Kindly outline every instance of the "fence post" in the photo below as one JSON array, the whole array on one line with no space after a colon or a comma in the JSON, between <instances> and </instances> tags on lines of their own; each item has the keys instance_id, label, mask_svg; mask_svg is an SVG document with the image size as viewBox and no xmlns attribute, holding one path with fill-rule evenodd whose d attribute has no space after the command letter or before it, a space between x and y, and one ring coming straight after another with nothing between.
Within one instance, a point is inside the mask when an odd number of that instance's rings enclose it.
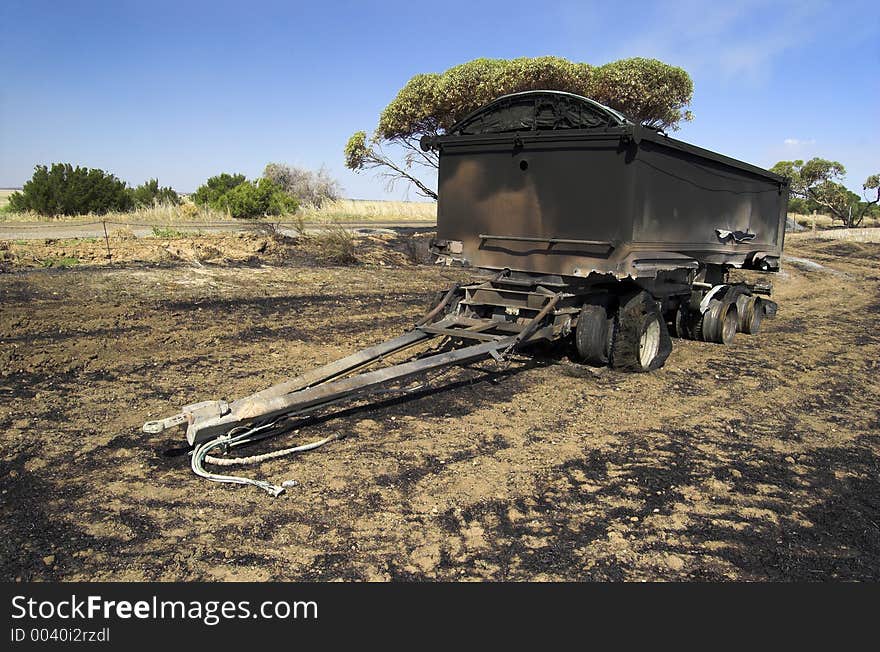
<instances>
[{"instance_id":1,"label":"fence post","mask_svg":"<svg viewBox=\"0 0 880 652\"><path fill-rule=\"evenodd\" d=\"M105 237L105 241L107 249L107 259L110 260L112 259L112 256L109 243L109 238L106 226L106 220L102 220L103 229Z\"/></svg>"}]
</instances>

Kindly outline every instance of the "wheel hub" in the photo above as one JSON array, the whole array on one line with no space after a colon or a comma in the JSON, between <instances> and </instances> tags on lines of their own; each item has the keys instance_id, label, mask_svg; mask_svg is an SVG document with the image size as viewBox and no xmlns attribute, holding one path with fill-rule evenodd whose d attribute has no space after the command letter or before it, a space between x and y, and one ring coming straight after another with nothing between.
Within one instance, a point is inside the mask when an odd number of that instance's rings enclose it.
<instances>
[{"instance_id":1,"label":"wheel hub","mask_svg":"<svg viewBox=\"0 0 880 652\"><path fill-rule=\"evenodd\" d=\"M639 346L639 359L642 366L647 368L656 356L659 349L660 339L660 326L659 321L655 319L650 322L641 336Z\"/></svg>"}]
</instances>

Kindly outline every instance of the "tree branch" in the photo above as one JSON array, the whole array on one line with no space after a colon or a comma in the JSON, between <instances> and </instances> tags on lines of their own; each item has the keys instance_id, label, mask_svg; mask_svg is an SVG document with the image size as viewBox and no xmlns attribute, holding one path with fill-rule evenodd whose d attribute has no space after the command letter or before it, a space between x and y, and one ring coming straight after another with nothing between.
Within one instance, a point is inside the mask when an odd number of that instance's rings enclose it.
<instances>
[{"instance_id":1,"label":"tree branch","mask_svg":"<svg viewBox=\"0 0 880 652\"><path fill-rule=\"evenodd\" d=\"M413 153L406 156L409 163L418 163L427 167L439 169L439 158L436 153L432 151L428 152L424 152L419 145L417 145L407 139L400 139L396 141ZM415 160L417 155L422 161Z\"/></svg>"},{"instance_id":2,"label":"tree branch","mask_svg":"<svg viewBox=\"0 0 880 652\"><path fill-rule=\"evenodd\" d=\"M853 220L853 226L859 226L862 222L866 214L870 207L880 202L880 186L877 189L877 196L874 200L869 200L863 190L863 196L865 201L860 210L858 216L857 220Z\"/></svg>"},{"instance_id":3,"label":"tree branch","mask_svg":"<svg viewBox=\"0 0 880 652\"><path fill-rule=\"evenodd\" d=\"M394 171L400 178L404 178L414 184L422 195L430 198L437 199L437 193L429 188L421 181L400 167L384 155L381 151L377 151L375 147L371 147L367 155L365 162L367 167L373 168L381 166L387 167ZM384 175L394 177L389 172Z\"/></svg>"},{"instance_id":4,"label":"tree branch","mask_svg":"<svg viewBox=\"0 0 880 652\"><path fill-rule=\"evenodd\" d=\"M846 222L846 215L840 211L831 203L822 199L819 195L815 193L814 189L808 187L806 191L810 199L827 208L839 219Z\"/></svg>"}]
</instances>

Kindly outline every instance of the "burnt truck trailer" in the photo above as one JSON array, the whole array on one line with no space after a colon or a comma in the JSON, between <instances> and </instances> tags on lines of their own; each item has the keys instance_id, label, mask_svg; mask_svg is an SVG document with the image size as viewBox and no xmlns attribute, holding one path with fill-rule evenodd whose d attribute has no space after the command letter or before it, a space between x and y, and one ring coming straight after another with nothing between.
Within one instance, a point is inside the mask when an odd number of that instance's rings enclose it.
<instances>
[{"instance_id":1,"label":"burnt truck trailer","mask_svg":"<svg viewBox=\"0 0 880 652\"><path fill-rule=\"evenodd\" d=\"M433 249L441 262L501 272L500 278L486 287L469 291L465 302L494 292L503 314L530 317L545 290L562 291L580 356L587 362L643 372L662 365L671 348L668 330L679 336L729 344L737 332L756 333L764 316L775 313L775 304L757 295L769 292L769 286L728 285L728 270L735 267L777 272L783 244L788 195L787 180L765 170L676 140L640 125L618 112L580 96L541 90L502 97L465 118L443 136L423 139L421 147L439 151L438 238Z\"/></svg>"},{"instance_id":2,"label":"burnt truck trailer","mask_svg":"<svg viewBox=\"0 0 880 652\"><path fill-rule=\"evenodd\" d=\"M463 119L442 136L422 138L421 148L439 152L438 233L431 246L439 264L472 267L479 278L439 293L434 307L406 333L254 394L234 401L210 400L184 406L178 414L143 425L149 434L182 425L191 448L191 467L196 474L215 481L256 485L277 496L286 486L208 471L204 465L237 466L317 448L335 437L248 457L229 457L231 450L295 430L305 415L379 392L416 392L415 376L492 357L499 362L539 341L571 340L582 362L640 372L662 367L672 348L672 336L729 344L738 332L756 334L764 317L775 314L769 284L731 283L727 275L732 268L778 272L784 236L788 189L785 179L760 168L669 138L585 97L551 91L533 91L502 97Z\"/></svg>"}]
</instances>

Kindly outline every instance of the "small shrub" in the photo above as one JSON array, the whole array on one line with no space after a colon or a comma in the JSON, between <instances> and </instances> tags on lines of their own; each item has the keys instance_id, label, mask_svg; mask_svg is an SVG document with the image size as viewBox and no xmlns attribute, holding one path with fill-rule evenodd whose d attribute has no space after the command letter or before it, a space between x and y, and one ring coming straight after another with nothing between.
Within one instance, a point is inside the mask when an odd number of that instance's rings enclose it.
<instances>
[{"instance_id":1,"label":"small shrub","mask_svg":"<svg viewBox=\"0 0 880 652\"><path fill-rule=\"evenodd\" d=\"M264 169L263 176L279 185L286 193L298 199L301 204L315 208L320 208L325 202L340 199L341 189L339 182L330 176L329 170L322 166L317 172L280 163L268 163Z\"/></svg>"},{"instance_id":2,"label":"small shrub","mask_svg":"<svg viewBox=\"0 0 880 652\"><path fill-rule=\"evenodd\" d=\"M159 205L179 205L181 200L177 192L169 187L160 187L157 179L150 179L150 180L132 190L132 196L134 205L140 207L149 207Z\"/></svg>"},{"instance_id":3,"label":"small shrub","mask_svg":"<svg viewBox=\"0 0 880 652\"><path fill-rule=\"evenodd\" d=\"M299 237L306 237L307 233L307 226L305 218L303 214L298 214L293 217L292 222L294 230Z\"/></svg>"},{"instance_id":4,"label":"small shrub","mask_svg":"<svg viewBox=\"0 0 880 652\"><path fill-rule=\"evenodd\" d=\"M356 253L356 242L354 237L350 232L340 225L329 225L314 237L314 241L317 247L319 258L324 261L342 265L351 265L359 262Z\"/></svg>"},{"instance_id":5,"label":"small shrub","mask_svg":"<svg viewBox=\"0 0 880 652\"><path fill-rule=\"evenodd\" d=\"M112 230L109 234L109 237L118 240L130 240L137 239L132 229L128 227L121 227Z\"/></svg>"},{"instance_id":6,"label":"small shrub","mask_svg":"<svg viewBox=\"0 0 880 652\"><path fill-rule=\"evenodd\" d=\"M41 266L45 268L69 268L77 265L80 263L79 258L64 256L62 257L51 257L41 260Z\"/></svg>"},{"instance_id":7,"label":"small shrub","mask_svg":"<svg viewBox=\"0 0 880 652\"><path fill-rule=\"evenodd\" d=\"M187 219L194 219L199 217L201 213L200 208L195 204L191 202L185 202L179 205L179 213L182 218Z\"/></svg>"},{"instance_id":8,"label":"small shrub","mask_svg":"<svg viewBox=\"0 0 880 652\"><path fill-rule=\"evenodd\" d=\"M233 188L221 198L222 205L215 206L215 208L226 208L232 217L241 218L252 218L267 215L278 215L295 211L297 206L296 200L285 194L278 185L268 179L262 178L253 182L246 182Z\"/></svg>"},{"instance_id":9,"label":"small shrub","mask_svg":"<svg viewBox=\"0 0 880 652\"><path fill-rule=\"evenodd\" d=\"M206 184L199 188L193 196L194 202L218 210L223 210L236 218L252 218L268 215L279 215L296 212L298 201L284 192L279 185L268 179L262 178L252 182L247 180L241 175L229 175L224 173L208 180Z\"/></svg>"},{"instance_id":10,"label":"small shrub","mask_svg":"<svg viewBox=\"0 0 880 652\"><path fill-rule=\"evenodd\" d=\"M9 199L10 205L15 212L33 211L45 216L62 215L74 215L91 213L102 214L111 211L127 211L133 206L133 198L130 190L125 183L114 176L101 170L56 163L50 169L43 165L36 166L31 180L26 183L21 191L13 193Z\"/></svg>"},{"instance_id":11,"label":"small shrub","mask_svg":"<svg viewBox=\"0 0 880 652\"><path fill-rule=\"evenodd\" d=\"M212 206L224 195L237 186L246 182L246 177L242 174L233 174L223 173L207 179L207 182L198 188L191 198L195 204L205 206L205 205Z\"/></svg>"},{"instance_id":12,"label":"small shrub","mask_svg":"<svg viewBox=\"0 0 880 652\"><path fill-rule=\"evenodd\" d=\"M189 237L196 234L189 232L176 230L176 229L165 227L153 227L152 232L153 237L171 239Z\"/></svg>"}]
</instances>

